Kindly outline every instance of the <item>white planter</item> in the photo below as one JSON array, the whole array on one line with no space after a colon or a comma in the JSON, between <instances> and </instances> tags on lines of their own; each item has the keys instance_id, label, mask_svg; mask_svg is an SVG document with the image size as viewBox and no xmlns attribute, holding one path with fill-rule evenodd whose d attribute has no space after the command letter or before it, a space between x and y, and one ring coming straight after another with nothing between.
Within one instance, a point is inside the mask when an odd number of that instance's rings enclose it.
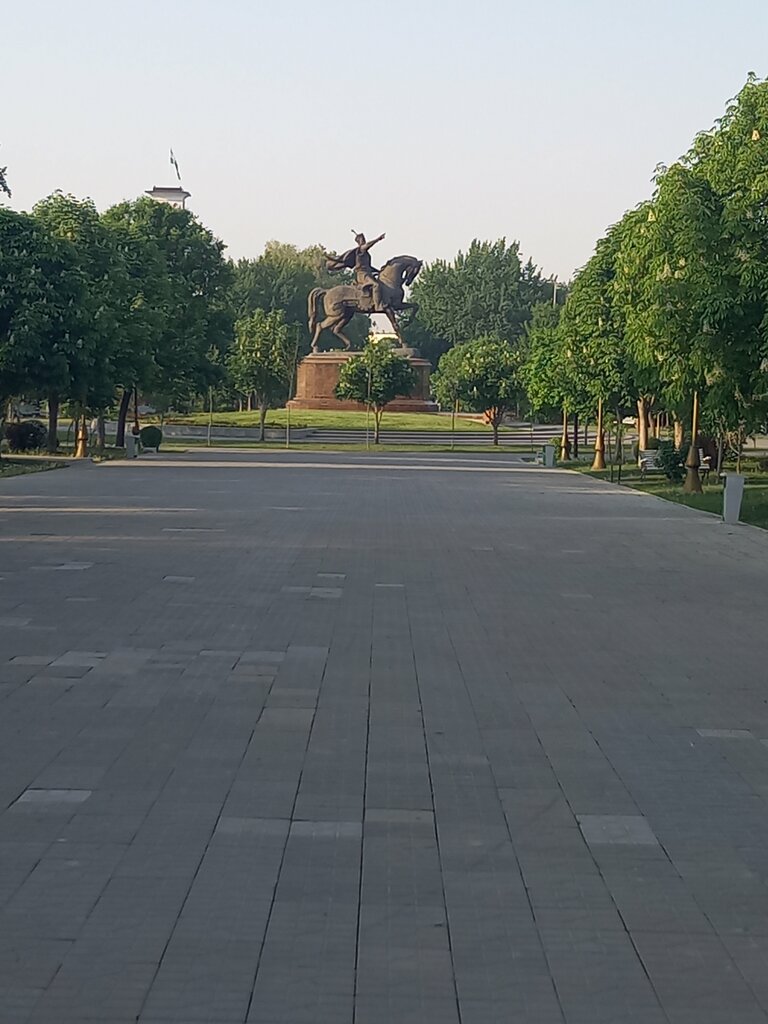
<instances>
[{"instance_id":1,"label":"white planter","mask_svg":"<svg viewBox=\"0 0 768 1024\"><path fill-rule=\"evenodd\" d=\"M730 524L739 523L745 480L744 474L728 473L725 477L723 504L723 522Z\"/></svg>"}]
</instances>

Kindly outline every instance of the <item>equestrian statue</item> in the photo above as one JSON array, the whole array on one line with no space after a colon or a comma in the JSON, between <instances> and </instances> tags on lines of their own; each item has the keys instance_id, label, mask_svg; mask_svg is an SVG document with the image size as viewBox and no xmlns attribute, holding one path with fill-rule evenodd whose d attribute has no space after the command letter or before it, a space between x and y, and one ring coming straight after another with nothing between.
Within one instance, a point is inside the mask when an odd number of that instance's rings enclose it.
<instances>
[{"instance_id":1,"label":"equestrian statue","mask_svg":"<svg viewBox=\"0 0 768 1024\"><path fill-rule=\"evenodd\" d=\"M308 295L308 324L312 339L312 351L317 353L320 334L326 327L343 342L346 349L351 349L351 342L343 332L356 313L370 314L381 313L387 316L401 344L405 344L395 313L408 311L412 317L418 308L416 303L405 301L404 294L422 268L422 262L414 257L405 255L392 258L379 270L371 264L370 248L385 238L384 233L368 242L364 234L355 232L355 247L340 255L326 254L326 269L331 275L348 269L354 271L354 283L340 285L329 289L315 288Z\"/></svg>"}]
</instances>

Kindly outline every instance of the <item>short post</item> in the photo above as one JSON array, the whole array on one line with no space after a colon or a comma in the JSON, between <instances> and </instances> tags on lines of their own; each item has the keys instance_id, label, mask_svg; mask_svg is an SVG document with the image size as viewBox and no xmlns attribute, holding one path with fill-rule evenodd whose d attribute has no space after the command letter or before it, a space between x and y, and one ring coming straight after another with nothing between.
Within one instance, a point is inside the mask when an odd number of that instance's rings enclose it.
<instances>
[{"instance_id":1,"label":"short post","mask_svg":"<svg viewBox=\"0 0 768 1024\"><path fill-rule=\"evenodd\" d=\"M543 461L545 467L553 468L555 464L555 446L550 444L545 444L543 448L544 457Z\"/></svg>"},{"instance_id":2,"label":"short post","mask_svg":"<svg viewBox=\"0 0 768 1024\"><path fill-rule=\"evenodd\" d=\"M739 522L745 482L744 474L732 473L727 473L724 478L723 513L723 521L727 524L735 524Z\"/></svg>"},{"instance_id":3,"label":"short post","mask_svg":"<svg viewBox=\"0 0 768 1024\"><path fill-rule=\"evenodd\" d=\"M125 440L125 449L127 458L136 458L138 453L137 449L138 447L138 436L126 431Z\"/></svg>"}]
</instances>

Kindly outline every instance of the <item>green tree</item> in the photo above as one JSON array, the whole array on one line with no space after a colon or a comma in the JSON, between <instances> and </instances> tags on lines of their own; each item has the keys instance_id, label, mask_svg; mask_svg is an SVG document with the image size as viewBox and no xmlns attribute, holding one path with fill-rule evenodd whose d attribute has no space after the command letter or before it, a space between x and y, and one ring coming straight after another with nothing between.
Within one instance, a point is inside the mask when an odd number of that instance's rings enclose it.
<instances>
[{"instance_id":1,"label":"green tree","mask_svg":"<svg viewBox=\"0 0 768 1024\"><path fill-rule=\"evenodd\" d=\"M530 318L532 307L550 294L551 285L541 279L539 272L531 262L522 263L517 242L509 244L502 238L495 242L474 240L466 253L460 252L453 262L438 260L424 268L414 284L411 298L420 305L416 318L435 336L452 346L475 338L494 335L512 342L521 337Z\"/></svg>"},{"instance_id":2,"label":"green tree","mask_svg":"<svg viewBox=\"0 0 768 1024\"><path fill-rule=\"evenodd\" d=\"M127 276L127 296L114 357L114 385L120 392L116 442L119 447L124 445L125 426L130 400L136 387L143 392L158 391L172 404L174 385L173 380L164 381L155 357L162 349L165 329L171 308L171 286L165 258L160 244L148 230L146 218L137 215L132 204L125 203L106 211L100 218L112 235L123 259ZM163 391L166 382L169 390Z\"/></svg>"},{"instance_id":3,"label":"green tree","mask_svg":"<svg viewBox=\"0 0 768 1024\"><path fill-rule=\"evenodd\" d=\"M226 356L226 364L234 387L245 397L254 395L260 412L260 440L264 441L266 412L285 400L292 372L296 351L295 332L286 324L283 310L266 311L258 308L253 313L237 320L235 324L235 339Z\"/></svg>"},{"instance_id":4,"label":"green tree","mask_svg":"<svg viewBox=\"0 0 768 1024\"><path fill-rule=\"evenodd\" d=\"M574 407L582 405L581 413L591 416L596 414L597 425L594 469L605 468L605 447L604 414L607 407L614 412L617 424L622 421L628 403L637 403L640 428L640 448L647 448L648 386L649 374L641 375L625 344L625 324L621 305L617 300L616 284L617 262L623 233L636 218L634 213L626 215L621 223L612 227L604 238L598 241L594 254L576 276L563 309L558 332L572 393L565 398ZM645 382L645 391L640 382L642 377Z\"/></svg>"},{"instance_id":5,"label":"green tree","mask_svg":"<svg viewBox=\"0 0 768 1024\"><path fill-rule=\"evenodd\" d=\"M185 402L205 391L222 376L216 353L224 352L231 341L233 320L230 301L232 267L224 258L224 243L214 237L191 212L146 198L123 203L107 211L104 219L111 227L121 230L139 249L151 254L151 265L158 257L166 285L151 295L146 275L138 275L133 282L143 300L151 297L154 313L158 314L154 332L151 370L146 389L168 393L174 401ZM120 408L128 410L125 396Z\"/></svg>"},{"instance_id":6,"label":"green tree","mask_svg":"<svg viewBox=\"0 0 768 1024\"><path fill-rule=\"evenodd\" d=\"M353 356L341 367L336 392L338 398L359 402L370 406L374 416L374 443L379 444L381 419L386 408L396 397L411 395L417 383L415 374L407 359L397 355L387 341L370 340L360 353Z\"/></svg>"},{"instance_id":7,"label":"green tree","mask_svg":"<svg viewBox=\"0 0 768 1024\"><path fill-rule=\"evenodd\" d=\"M68 366L64 351L59 348L59 342L77 329L74 315L83 299L83 281L78 269L75 249L69 241L53 237L34 217L0 208L0 422L4 418L9 399L14 396L43 394L51 382L63 390L68 383Z\"/></svg>"},{"instance_id":8,"label":"green tree","mask_svg":"<svg viewBox=\"0 0 768 1024\"><path fill-rule=\"evenodd\" d=\"M55 350L66 362L66 380L62 387L57 375L48 382L49 448L55 449L57 442L57 417L60 397L70 402L76 417L84 417L87 412L102 412L114 402L116 364L120 354L119 342L129 301L127 270L114 236L102 222L91 200L56 193L34 206L33 215L50 235L70 243L74 250L82 287L82 291L67 323L53 343Z\"/></svg>"},{"instance_id":9,"label":"green tree","mask_svg":"<svg viewBox=\"0 0 768 1024\"><path fill-rule=\"evenodd\" d=\"M452 406L457 399L465 410L483 413L492 430L494 446L499 444L499 428L507 412L512 408L522 392L521 366L522 361L520 352L507 342L492 336L486 336L456 346L443 355L433 380L433 389L442 405Z\"/></svg>"}]
</instances>

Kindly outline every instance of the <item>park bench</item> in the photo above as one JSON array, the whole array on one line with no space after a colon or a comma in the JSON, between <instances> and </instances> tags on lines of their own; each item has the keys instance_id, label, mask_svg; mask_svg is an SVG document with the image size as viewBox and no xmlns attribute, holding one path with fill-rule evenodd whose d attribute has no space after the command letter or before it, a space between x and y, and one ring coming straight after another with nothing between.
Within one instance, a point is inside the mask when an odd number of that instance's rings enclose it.
<instances>
[{"instance_id":1,"label":"park bench","mask_svg":"<svg viewBox=\"0 0 768 1024\"><path fill-rule=\"evenodd\" d=\"M648 472L662 472L658 464L658 451L654 449L650 450L640 450L638 453L638 465L641 471L641 478L645 478ZM699 472L700 476L703 481L707 480L711 471L711 457L705 454L702 448L698 448L699 460Z\"/></svg>"},{"instance_id":2,"label":"park bench","mask_svg":"<svg viewBox=\"0 0 768 1024\"><path fill-rule=\"evenodd\" d=\"M648 472L662 472L657 462L658 451L654 449L648 450L638 450L638 465L641 471L641 478L644 479Z\"/></svg>"}]
</instances>

